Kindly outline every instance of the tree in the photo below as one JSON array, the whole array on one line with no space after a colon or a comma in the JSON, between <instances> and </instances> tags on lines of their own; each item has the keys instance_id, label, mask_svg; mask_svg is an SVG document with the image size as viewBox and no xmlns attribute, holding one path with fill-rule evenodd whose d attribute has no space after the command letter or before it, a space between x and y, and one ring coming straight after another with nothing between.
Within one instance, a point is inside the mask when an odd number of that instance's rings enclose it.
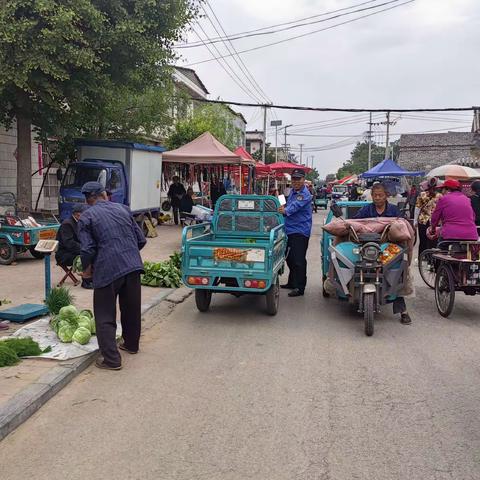
<instances>
[{"instance_id":1,"label":"tree","mask_svg":"<svg viewBox=\"0 0 480 480\"><path fill-rule=\"evenodd\" d=\"M337 173L337 178L339 179L349 175L362 173L368 170L368 142L358 142L351 154L351 158L343 164ZM372 142L372 152L371 156L372 160L372 167L374 166L384 159L385 151L384 147L379 146Z\"/></svg>"},{"instance_id":2,"label":"tree","mask_svg":"<svg viewBox=\"0 0 480 480\"><path fill-rule=\"evenodd\" d=\"M168 149L172 150L188 143L207 131L213 135L231 151L241 144L241 131L234 123L234 118L232 114L224 105L218 104L202 104L194 108L193 114L189 117L177 121L172 132L166 141L166 145Z\"/></svg>"},{"instance_id":3,"label":"tree","mask_svg":"<svg viewBox=\"0 0 480 480\"><path fill-rule=\"evenodd\" d=\"M145 94L161 86L168 74L167 67L174 57L173 44L179 39L184 28L197 13L197 0L114 0L4 0L0 8L0 123L9 128L16 119L18 139L17 190L19 209L28 210L31 206L31 125L33 124L42 138L82 128L82 121L88 126L107 115L114 95L118 98ZM103 134L101 127L97 133Z\"/></svg>"},{"instance_id":4,"label":"tree","mask_svg":"<svg viewBox=\"0 0 480 480\"><path fill-rule=\"evenodd\" d=\"M271 145L270 143L266 143L265 164L270 164L275 163L275 154L274 150L270 149ZM261 149L260 149L255 152L251 155L254 159L259 161L263 161L263 153Z\"/></svg>"},{"instance_id":5,"label":"tree","mask_svg":"<svg viewBox=\"0 0 480 480\"><path fill-rule=\"evenodd\" d=\"M306 179L311 181L313 182L319 178L319 172L318 172L315 167L314 169L307 173L306 175Z\"/></svg>"}]
</instances>

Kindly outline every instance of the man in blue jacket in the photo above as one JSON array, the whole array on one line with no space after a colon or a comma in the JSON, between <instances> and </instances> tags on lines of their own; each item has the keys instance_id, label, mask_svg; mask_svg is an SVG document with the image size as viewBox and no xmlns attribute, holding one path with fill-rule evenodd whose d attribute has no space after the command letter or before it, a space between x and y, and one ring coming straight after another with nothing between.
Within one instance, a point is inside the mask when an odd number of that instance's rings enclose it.
<instances>
[{"instance_id":1,"label":"man in blue jacket","mask_svg":"<svg viewBox=\"0 0 480 480\"><path fill-rule=\"evenodd\" d=\"M305 184L305 172L301 169L294 169L291 175L292 179L291 191L288 197L286 205L280 207L279 211L285 216L285 226L288 239L286 260L289 268L289 275L287 284L281 286L281 288L292 289L289 293L289 297L294 297L303 296L307 281L307 263L306 256L312 225L312 196Z\"/></svg>"},{"instance_id":2,"label":"man in blue jacket","mask_svg":"<svg viewBox=\"0 0 480 480\"><path fill-rule=\"evenodd\" d=\"M83 213L78 223L78 232L81 245L80 254L84 272L93 269L93 282L94 292L93 299L98 345L103 358L96 361L96 366L103 369L116 370L121 369L121 357L116 344L116 310L117 296L119 301L123 340L119 348L132 354L138 353L141 330L141 290L140 275L143 271L143 263L139 251L146 243L145 237L126 206L109 201L104 187L98 182L87 182L81 189L90 208Z\"/></svg>"}]
</instances>

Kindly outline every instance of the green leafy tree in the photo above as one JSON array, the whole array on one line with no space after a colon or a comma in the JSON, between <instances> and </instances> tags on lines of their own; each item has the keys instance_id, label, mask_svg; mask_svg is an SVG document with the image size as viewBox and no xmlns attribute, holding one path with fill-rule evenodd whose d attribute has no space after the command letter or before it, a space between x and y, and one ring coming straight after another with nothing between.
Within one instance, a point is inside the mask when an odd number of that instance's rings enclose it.
<instances>
[{"instance_id":1,"label":"green leafy tree","mask_svg":"<svg viewBox=\"0 0 480 480\"><path fill-rule=\"evenodd\" d=\"M270 149L271 145L270 143L266 143L265 164L270 164L275 163L275 154L274 150ZM262 150L258 150L252 154L252 156L255 160L262 161L263 161L262 154Z\"/></svg>"},{"instance_id":2,"label":"green leafy tree","mask_svg":"<svg viewBox=\"0 0 480 480\"><path fill-rule=\"evenodd\" d=\"M147 94L161 86L168 73L166 68L174 58L173 45L180 37L184 28L197 13L197 0L192 0L4 0L0 5L0 123L9 128L16 119L18 139L17 190L19 207L27 211L31 205L31 125L36 126L40 137L56 136L84 128L88 131L95 122L99 125L98 134L102 134L102 127L113 111L122 110L121 101L132 100L131 96ZM114 96L119 101L111 103Z\"/></svg>"},{"instance_id":3,"label":"green leafy tree","mask_svg":"<svg viewBox=\"0 0 480 480\"><path fill-rule=\"evenodd\" d=\"M306 179L311 181L313 182L319 178L319 172L318 172L315 167L314 169L307 173L306 175Z\"/></svg>"},{"instance_id":4,"label":"green leafy tree","mask_svg":"<svg viewBox=\"0 0 480 480\"><path fill-rule=\"evenodd\" d=\"M172 150L188 143L207 131L213 135L231 151L241 144L241 132L239 128L235 126L233 114L223 105L219 104L203 104L195 107L192 115L178 121L175 125L173 130L166 141L166 146Z\"/></svg>"}]
</instances>

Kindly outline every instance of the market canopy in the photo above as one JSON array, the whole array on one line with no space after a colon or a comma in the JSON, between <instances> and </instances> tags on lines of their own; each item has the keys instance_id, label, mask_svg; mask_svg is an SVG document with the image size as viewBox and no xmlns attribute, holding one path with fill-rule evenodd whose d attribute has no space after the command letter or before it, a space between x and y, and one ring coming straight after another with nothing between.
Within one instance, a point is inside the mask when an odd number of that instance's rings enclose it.
<instances>
[{"instance_id":1,"label":"market canopy","mask_svg":"<svg viewBox=\"0 0 480 480\"><path fill-rule=\"evenodd\" d=\"M255 163L255 160L246 159L232 152L220 142L209 132L205 132L196 139L177 149L163 153L162 157L165 162L208 165L236 165L243 164L250 165Z\"/></svg>"},{"instance_id":2,"label":"market canopy","mask_svg":"<svg viewBox=\"0 0 480 480\"><path fill-rule=\"evenodd\" d=\"M243 146L240 146L236 148L233 153L238 156L245 160L255 161L253 157L251 155Z\"/></svg>"},{"instance_id":3,"label":"market canopy","mask_svg":"<svg viewBox=\"0 0 480 480\"><path fill-rule=\"evenodd\" d=\"M362 178L387 177L414 176L424 176L425 172L419 171L407 171L402 168L396 163L391 159L386 159L381 162L366 172L361 175Z\"/></svg>"},{"instance_id":4,"label":"market canopy","mask_svg":"<svg viewBox=\"0 0 480 480\"><path fill-rule=\"evenodd\" d=\"M286 162L277 162L268 165L271 170L272 171L280 173L287 173L291 174L292 171L296 169L300 169L306 172L307 173L311 171L311 168L302 165Z\"/></svg>"}]
</instances>

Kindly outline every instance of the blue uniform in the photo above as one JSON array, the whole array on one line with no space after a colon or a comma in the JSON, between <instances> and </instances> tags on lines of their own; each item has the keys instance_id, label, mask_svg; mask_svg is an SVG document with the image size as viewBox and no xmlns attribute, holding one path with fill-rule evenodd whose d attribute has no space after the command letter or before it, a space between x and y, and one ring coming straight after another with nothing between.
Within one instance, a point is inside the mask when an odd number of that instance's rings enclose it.
<instances>
[{"instance_id":1,"label":"blue uniform","mask_svg":"<svg viewBox=\"0 0 480 480\"><path fill-rule=\"evenodd\" d=\"M312 226L312 196L305 185L298 193L292 189L288 197L285 212L285 226L287 235L296 234L300 234L307 237L310 237Z\"/></svg>"},{"instance_id":2,"label":"blue uniform","mask_svg":"<svg viewBox=\"0 0 480 480\"><path fill-rule=\"evenodd\" d=\"M381 217L398 217L402 216L400 211L396 205L390 204L387 202L385 210L379 214L376 208L374 203L371 203L361 208L353 218L360 219Z\"/></svg>"}]
</instances>

